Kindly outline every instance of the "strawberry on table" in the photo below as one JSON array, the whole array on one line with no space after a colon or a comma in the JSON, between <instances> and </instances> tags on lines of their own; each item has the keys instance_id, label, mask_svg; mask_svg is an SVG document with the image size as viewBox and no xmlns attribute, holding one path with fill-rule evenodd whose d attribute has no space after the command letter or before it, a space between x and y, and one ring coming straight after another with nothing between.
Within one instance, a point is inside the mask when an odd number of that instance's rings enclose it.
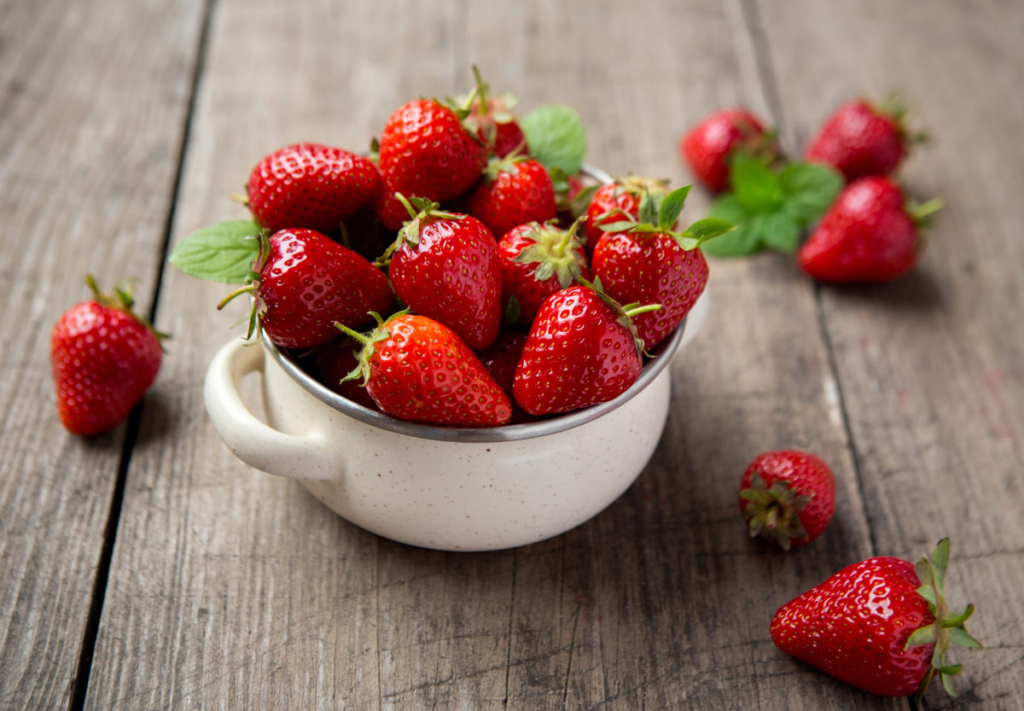
<instances>
[{"instance_id":1,"label":"strawberry on table","mask_svg":"<svg viewBox=\"0 0 1024 711\"><path fill-rule=\"evenodd\" d=\"M501 325L501 264L494 236L482 223L473 217L440 211L437 203L416 199L411 204L401 195L410 217L380 262L390 261L389 273L397 296L415 312L432 318L448 326L473 349L481 349L491 344L497 336Z\"/></svg>"},{"instance_id":2,"label":"strawberry on table","mask_svg":"<svg viewBox=\"0 0 1024 711\"><path fill-rule=\"evenodd\" d=\"M338 328L363 344L358 367L349 377L362 379L368 393L384 413L405 420L455 427L488 427L507 424L511 415L511 406L508 398L483 367L474 353L451 329L428 317L401 312L384 322L376 315L378 327L364 336L338 323Z\"/></svg>"},{"instance_id":3,"label":"strawberry on table","mask_svg":"<svg viewBox=\"0 0 1024 711\"><path fill-rule=\"evenodd\" d=\"M156 332L146 320L132 313L133 300L129 291L117 288L114 296L103 295L90 275L85 281L93 292L93 300L77 304L62 315L51 332L50 351L58 411L62 423L70 432L80 435L94 435L113 427L122 421L140 400L156 378L162 359L161 339L167 336Z\"/></svg>"},{"instance_id":4,"label":"strawberry on table","mask_svg":"<svg viewBox=\"0 0 1024 711\"><path fill-rule=\"evenodd\" d=\"M899 185L888 177L872 176L854 181L845 188L799 251L799 263L802 269L816 280L835 283L868 283L892 280L911 270L916 263L922 246L920 230L928 226L928 217L944 205L939 198L920 205L907 201Z\"/></svg>"},{"instance_id":5,"label":"strawberry on table","mask_svg":"<svg viewBox=\"0 0 1024 711\"><path fill-rule=\"evenodd\" d=\"M907 109L898 99L892 99L884 105L877 106L864 100L852 101L842 105L832 114L809 144L805 156L807 161L827 164L839 170L849 182L869 175L887 175L895 171L908 152L909 144L925 140L923 134L910 134L905 125L904 120Z\"/></svg>"},{"instance_id":6,"label":"strawberry on table","mask_svg":"<svg viewBox=\"0 0 1024 711\"><path fill-rule=\"evenodd\" d=\"M761 536L787 550L792 546L805 545L820 536L833 516L835 506L834 479L831 470L823 461L811 454L794 450L778 450L762 453L748 466L742 478L739 498L740 508L748 525L751 537Z\"/></svg>"},{"instance_id":7,"label":"strawberry on table","mask_svg":"<svg viewBox=\"0 0 1024 711\"><path fill-rule=\"evenodd\" d=\"M544 302L533 323L516 372L513 387L515 401L528 413L534 415L556 414L611 400L623 393L637 380L642 366L642 346L631 320L635 315L660 308L658 304L621 306L589 284L582 284L556 292Z\"/></svg>"},{"instance_id":8,"label":"strawberry on table","mask_svg":"<svg viewBox=\"0 0 1024 711\"><path fill-rule=\"evenodd\" d=\"M342 149L311 143L301 143L282 148L265 157L252 171L247 186L249 207L257 223L272 232L288 228L305 228L327 233L357 213L361 208L375 200L382 189L381 175L371 160Z\"/></svg>"},{"instance_id":9,"label":"strawberry on table","mask_svg":"<svg viewBox=\"0 0 1024 711\"><path fill-rule=\"evenodd\" d=\"M497 244L502 261L503 296L506 324L530 325L544 300L554 292L570 287L578 278L591 279L585 251L578 234L583 217L565 231L552 224L529 223L521 225L507 232Z\"/></svg>"},{"instance_id":10,"label":"strawberry on table","mask_svg":"<svg viewBox=\"0 0 1024 711\"><path fill-rule=\"evenodd\" d=\"M625 220L638 220L640 216L640 206L645 196L662 195L668 192L668 182L664 180L634 176L629 176L601 186L594 192L586 211L586 232L588 249L591 253L603 233L602 225Z\"/></svg>"},{"instance_id":11,"label":"strawberry on table","mask_svg":"<svg viewBox=\"0 0 1024 711\"><path fill-rule=\"evenodd\" d=\"M686 186L663 196L657 193L646 193L641 202L638 220L603 221L602 228L605 232L594 249L592 271L610 297L622 303L660 303L662 309L638 315L634 320L637 331L646 349L653 349L674 330L690 310L705 288L708 277L708 264L698 247L705 241L735 229L731 223L715 218L702 219L682 232L675 231L675 226L690 188Z\"/></svg>"},{"instance_id":12,"label":"strawberry on table","mask_svg":"<svg viewBox=\"0 0 1024 711\"><path fill-rule=\"evenodd\" d=\"M923 559L915 565L894 557L876 557L849 566L783 606L775 613L770 626L771 639L781 650L867 692L885 696L907 696L916 692L922 695L936 672L944 689L955 697L950 678L961 671L961 664L949 664L946 658L951 644L980 649L981 645L963 627L975 608L969 604L962 613L951 613L942 592L949 560L949 538L940 541L929 558Z\"/></svg>"},{"instance_id":13,"label":"strawberry on table","mask_svg":"<svg viewBox=\"0 0 1024 711\"><path fill-rule=\"evenodd\" d=\"M481 220L498 239L516 226L529 222L543 222L557 218L557 207L553 183L547 170L538 161L518 156L492 160L484 172L484 178L469 196L467 206L467 213Z\"/></svg>"},{"instance_id":14,"label":"strawberry on table","mask_svg":"<svg viewBox=\"0 0 1024 711\"><path fill-rule=\"evenodd\" d=\"M769 163L778 153L772 134L766 132L763 122L751 112L741 107L714 112L682 137L679 144L680 155L688 164L696 179L713 192L724 191L729 185L729 158L734 151L741 149L752 155L766 158Z\"/></svg>"}]
</instances>

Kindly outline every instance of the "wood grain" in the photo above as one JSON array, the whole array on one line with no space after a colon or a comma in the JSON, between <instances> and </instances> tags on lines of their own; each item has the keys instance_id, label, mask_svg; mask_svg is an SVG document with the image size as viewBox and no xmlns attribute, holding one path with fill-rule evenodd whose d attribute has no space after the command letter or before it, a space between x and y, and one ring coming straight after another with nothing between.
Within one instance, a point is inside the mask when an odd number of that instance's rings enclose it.
<instances>
[{"instance_id":1,"label":"wood grain","mask_svg":"<svg viewBox=\"0 0 1024 711\"><path fill-rule=\"evenodd\" d=\"M46 0L0 3L0 218L4 227L0 245L0 435L0 709L49 709L66 707L72 694L87 625L106 527L125 442L125 426L88 440L66 434L57 418L49 362L49 332L63 310L90 296L82 280L87 270L109 289L117 279L139 278L139 307L147 312L156 284L191 89L202 12L200 2L126 4L96 0L72 4ZM159 380L149 399L157 404L167 388L166 380Z\"/></svg>"},{"instance_id":2,"label":"wood grain","mask_svg":"<svg viewBox=\"0 0 1024 711\"><path fill-rule=\"evenodd\" d=\"M1024 84L1024 53L1019 40L1024 24L1024 7L1015 2L950 2L829 4L799 2L763 3L765 35L796 148L840 101L865 92L878 97L898 89L913 106L912 120L933 135L932 143L917 148L900 175L914 198L945 197L949 205L936 218L922 262L911 276L890 285L853 289L822 289L820 300L858 459L870 519L879 553L916 559L947 533L953 540L953 559L948 585L952 603L979 605L971 629L989 649L954 655L965 664L959 701L949 702L938 689L929 696L929 708L1003 709L1015 707L1024 695L1024 597L1024 525L1019 514L1024 504L1024 338L1019 321L1024 295L1024 212L1019 197L1024 187L1024 149L1018 135L1024 120L1024 101L1014 87Z\"/></svg>"}]
</instances>

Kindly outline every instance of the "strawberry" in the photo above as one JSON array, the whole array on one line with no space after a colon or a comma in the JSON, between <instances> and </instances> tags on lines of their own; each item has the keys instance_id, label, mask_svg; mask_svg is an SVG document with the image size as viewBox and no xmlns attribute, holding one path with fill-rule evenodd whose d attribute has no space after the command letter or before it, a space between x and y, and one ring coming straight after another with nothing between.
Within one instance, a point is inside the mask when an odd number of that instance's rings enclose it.
<instances>
[{"instance_id":1,"label":"strawberry","mask_svg":"<svg viewBox=\"0 0 1024 711\"><path fill-rule=\"evenodd\" d=\"M793 450L768 451L760 455L748 466L742 478L739 500L740 508L748 525L751 537L761 536L787 550L792 546L800 546L811 542L822 533L833 516L835 505L833 473L824 462L811 454Z\"/></svg>"},{"instance_id":2,"label":"strawberry","mask_svg":"<svg viewBox=\"0 0 1024 711\"><path fill-rule=\"evenodd\" d=\"M408 212L402 202L398 200L396 191L393 187L385 182L384 187L376 199L374 204L377 218L380 223L389 230L395 231L401 228L408 216Z\"/></svg>"},{"instance_id":3,"label":"strawberry","mask_svg":"<svg viewBox=\"0 0 1024 711\"><path fill-rule=\"evenodd\" d=\"M922 559L916 566L894 557L877 557L853 564L781 607L771 620L770 631L773 642L783 651L865 691L884 696L907 696L917 691L922 694L937 671L946 692L955 697L950 678L961 671L961 664L947 664L946 657L951 643L977 649L982 646L963 627L974 610L971 604L960 614L950 613L942 591L949 559L949 538L940 541L929 558Z\"/></svg>"},{"instance_id":4,"label":"strawberry","mask_svg":"<svg viewBox=\"0 0 1024 711\"><path fill-rule=\"evenodd\" d=\"M487 427L507 424L511 415L511 406L508 398L483 367L470 348L448 327L430 318L402 311L383 322L377 315L378 328L365 336L338 323L340 329L363 344L358 367L349 377L361 377L368 393L384 413L400 419L456 427Z\"/></svg>"},{"instance_id":5,"label":"strawberry","mask_svg":"<svg viewBox=\"0 0 1024 711\"><path fill-rule=\"evenodd\" d=\"M502 390L510 399L512 410L510 424L517 424L534 420L514 401L513 390L514 375L524 347L527 340L527 334L517 331L503 330L493 344L477 352L477 356L484 368L491 376Z\"/></svg>"},{"instance_id":6,"label":"strawberry","mask_svg":"<svg viewBox=\"0 0 1024 711\"><path fill-rule=\"evenodd\" d=\"M663 194L667 192L668 181L634 176L630 176L599 187L593 195L586 212L587 219L586 232L588 250L592 251L597 242L603 234L602 225L624 220L639 220L641 200L648 194Z\"/></svg>"},{"instance_id":7,"label":"strawberry","mask_svg":"<svg viewBox=\"0 0 1024 711\"><path fill-rule=\"evenodd\" d=\"M388 119L381 136L379 148L380 173L389 190L438 202L452 200L467 192L479 178L487 162L487 150L483 143L466 129L461 122L469 112L464 109L454 110L435 101L422 99L409 102L400 108Z\"/></svg>"},{"instance_id":8,"label":"strawberry","mask_svg":"<svg viewBox=\"0 0 1024 711\"><path fill-rule=\"evenodd\" d=\"M510 112L517 103L517 98L512 94L507 92L498 96L489 96L489 85L483 82L477 66L473 66L477 95L471 104L471 109L466 121L467 127L499 158L504 158L513 154L529 155L529 150L524 133L515 118Z\"/></svg>"},{"instance_id":9,"label":"strawberry","mask_svg":"<svg viewBox=\"0 0 1024 711\"><path fill-rule=\"evenodd\" d=\"M854 181L845 188L801 249L798 257L801 268L817 280L836 283L859 283L887 281L903 275L915 265L921 248L920 229L928 226L927 217L942 207L942 201L937 199L920 205L906 201L900 187L888 177L872 176Z\"/></svg>"},{"instance_id":10,"label":"strawberry","mask_svg":"<svg viewBox=\"0 0 1024 711\"><path fill-rule=\"evenodd\" d=\"M359 366L359 358L363 345L351 338L338 338L318 348L315 361L322 383L332 391L358 404L373 410L379 409L364 387L353 380L346 380L348 374Z\"/></svg>"},{"instance_id":11,"label":"strawberry","mask_svg":"<svg viewBox=\"0 0 1024 711\"><path fill-rule=\"evenodd\" d=\"M714 218L699 221L682 232L673 231L689 190L689 185L665 195L646 193L639 210L639 221L626 220L601 224L606 231L596 244L592 264L593 273L609 296L622 303L661 303L661 310L639 314L634 321L638 334L646 349L653 349L674 330L690 310L705 288L708 278L708 265L698 246L706 240L735 229L730 223Z\"/></svg>"},{"instance_id":12,"label":"strawberry","mask_svg":"<svg viewBox=\"0 0 1024 711\"><path fill-rule=\"evenodd\" d=\"M907 108L894 98L882 106L875 106L864 100L851 101L841 106L832 114L809 144L805 156L807 161L827 164L839 170L849 182L865 176L887 175L895 171L908 152L908 144L925 140L922 134L909 135L903 120Z\"/></svg>"},{"instance_id":13,"label":"strawberry","mask_svg":"<svg viewBox=\"0 0 1024 711\"><path fill-rule=\"evenodd\" d=\"M235 291L221 302L219 309L240 294L251 293L255 295L249 330L250 338L258 320L265 334L276 345L289 348L310 348L337 338L335 320L355 327L372 320L370 312L388 310L394 300L386 277L365 258L310 229L279 230L268 238L261 236L259 253L253 266L254 277L249 284Z\"/></svg>"},{"instance_id":14,"label":"strawberry","mask_svg":"<svg viewBox=\"0 0 1024 711\"><path fill-rule=\"evenodd\" d=\"M557 218L557 208L553 184L547 170L538 161L522 158L492 160L485 171L484 178L470 195L467 205L467 213L483 222L494 235L499 238L518 225L530 222L543 222Z\"/></svg>"},{"instance_id":15,"label":"strawberry","mask_svg":"<svg viewBox=\"0 0 1024 711\"><path fill-rule=\"evenodd\" d=\"M590 280L585 251L577 235L581 219L568 230L562 230L551 224L544 225L534 222L518 226L507 232L497 245L502 261L502 274L505 320L507 325L518 324L529 326L545 299L553 293L570 286L580 277Z\"/></svg>"},{"instance_id":16,"label":"strawberry","mask_svg":"<svg viewBox=\"0 0 1024 711\"><path fill-rule=\"evenodd\" d=\"M736 149L742 149L754 155L765 158L768 163L778 154L773 135L765 130L763 122L748 110L741 108L733 108L713 113L682 137L679 144L679 150L682 157L688 164L696 179L713 192L725 191L729 184L729 157Z\"/></svg>"},{"instance_id":17,"label":"strawberry","mask_svg":"<svg viewBox=\"0 0 1024 711\"><path fill-rule=\"evenodd\" d=\"M449 327L472 348L481 349L491 344L497 336L501 325L501 264L495 239L485 225L473 217L441 211L436 203L418 199L413 200L419 212L399 194L399 199L405 202L410 219L399 232L398 237L378 263L390 262L390 276L398 297L414 311L437 320Z\"/></svg>"},{"instance_id":18,"label":"strawberry","mask_svg":"<svg viewBox=\"0 0 1024 711\"><path fill-rule=\"evenodd\" d=\"M622 307L589 284L584 283L552 294L542 305L534 321L515 374L513 389L515 400L527 413L534 415L556 414L612 400L627 390L640 375L642 347L630 318L639 313L660 308L656 305Z\"/></svg>"},{"instance_id":19,"label":"strawberry","mask_svg":"<svg viewBox=\"0 0 1024 711\"><path fill-rule=\"evenodd\" d=\"M271 232L288 228L304 228L328 233L375 199L382 189L381 176L372 161L342 149L311 143L301 143L283 148L268 155L253 169L248 182L248 204L256 221Z\"/></svg>"},{"instance_id":20,"label":"strawberry","mask_svg":"<svg viewBox=\"0 0 1024 711\"><path fill-rule=\"evenodd\" d=\"M110 429L122 421L140 400L156 378L162 359L160 339L167 336L155 332L149 323L131 312L133 301L129 291L117 289L114 297L101 295L92 276L85 279L94 295L93 301L82 302L66 311L53 327L50 343L51 361L59 416L64 426L73 434L92 435Z\"/></svg>"}]
</instances>

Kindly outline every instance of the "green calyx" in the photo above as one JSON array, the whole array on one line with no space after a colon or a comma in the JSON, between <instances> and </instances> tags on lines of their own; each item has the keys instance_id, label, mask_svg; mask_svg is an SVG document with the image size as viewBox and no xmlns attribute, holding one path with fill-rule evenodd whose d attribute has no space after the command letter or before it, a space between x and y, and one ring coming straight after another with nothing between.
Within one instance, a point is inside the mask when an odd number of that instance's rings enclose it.
<instances>
[{"instance_id":1,"label":"green calyx","mask_svg":"<svg viewBox=\"0 0 1024 711\"><path fill-rule=\"evenodd\" d=\"M926 645L934 644L930 669L922 681L917 695L920 702L934 675L938 672L943 689L952 697L957 697L952 685L952 677L960 673L962 669L962 664L948 664L946 659L950 646L954 644L968 648L981 649L983 645L966 631L965 624L974 612L974 604L969 604L962 612L954 613L950 611L943 593L943 589L950 557L950 542L948 536L937 543L930 556L921 559L914 567L922 585L915 591L926 601L935 621L916 630L908 638L905 649Z\"/></svg>"},{"instance_id":2,"label":"green calyx","mask_svg":"<svg viewBox=\"0 0 1024 711\"><path fill-rule=\"evenodd\" d=\"M646 351L644 342L639 336L632 318L640 314L659 310L663 308L661 304L655 304L641 305L637 303L622 305L604 291L599 278L591 282L581 277L576 280L579 284L594 291L602 301L611 307L616 313L618 317L616 321L630 332L635 346L640 357L653 355Z\"/></svg>"},{"instance_id":3,"label":"green calyx","mask_svg":"<svg viewBox=\"0 0 1024 711\"><path fill-rule=\"evenodd\" d=\"M385 322L377 312L369 312L378 325L370 332L364 335L338 322L333 323L341 332L354 339L363 346L358 357L358 366L340 381L342 382L363 378L361 383L364 387L370 378L370 360L376 350L376 343L389 338L391 334L387 326L393 319L407 314L410 310L406 309L393 314Z\"/></svg>"},{"instance_id":4,"label":"green calyx","mask_svg":"<svg viewBox=\"0 0 1024 711\"><path fill-rule=\"evenodd\" d=\"M626 232L639 235L650 234L664 234L672 237L681 248L687 251L698 248L707 241L736 229L735 225L725 220L717 218L705 218L694 223L684 230L676 232L675 227L692 186L684 186L668 193L651 191L647 189L643 192L639 208L639 218L634 220L626 214L627 219L613 222L600 224L602 230L608 232ZM597 219L604 219L618 212L624 214L620 209L603 214Z\"/></svg>"},{"instance_id":5,"label":"green calyx","mask_svg":"<svg viewBox=\"0 0 1024 711\"><path fill-rule=\"evenodd\" d=\"M909 105L898 93L891 93L880 103L865 102L873 112L892 121L896 128L900 142L903 146L927 143L931 137L924 131L912 131L907 124L907 117L911 111Z\"/></svg>"},{"instance_id":6,"label":"green calyx","mask_svg":"<svg viewBox=\"0 0 1024 711\"><path fill-rule=\"evenodd\" d=\"M269 258L270 252L270 234L268 230L262 229L252 237L256 243L256 254L252 262L250 270L244 279L244 285L230 293L216 305L217 311L221 310L236 298L244 294L253 296L249 316L241 321L247 323L246 340L250 340L261 332L258 328L262 314L265 310L265 305L259 296L260 276Z\"/></svg>"},{"instance_id":7,"label":"green calyx","mask_svg":"<svg viewBox=\"0 0 1024 711\"><path fill-rule=\"evenodd\" d=\"M904 206L904 210L913 220L916 227L920 230L930 228L932 223L931 216L945 207L945 200L941 198L934 198L923 203L920 203L913 200L907 200Z\"/></svg>"},{"instance_id":8,"label":"green calyx","mask_svg":"<svg viewBox=\"0 0 1024 711\"><path fill-rule=\"evenodd\" d=\"M94 277L90 274L86 274L84 281L92 293L93 299L98 305L122 311L130 315L137 321L154 334L160 343L163 351L163 341L172 338L169 334L157 331L148 318L136 313L133 309L135 303L133 295L135 283L131 280L116 285L112 295L101 292Z\"/></svg>"},{"instance_id":9,"label":"green calyx","mask_svg":"<svg viewBox=\"0 0 1024 711\"><path fill-rule=\"evenodd\" d=\"M483 172L485 179L489 182L495 181L501 173L508 173L515 174L518 170L518 164L530 158L521 152L526 144L521 144L513 152L503 158L492 157L489 161Z\"/></svg>"},{"instance_id":10,"label":"green calyx","mask_svg":"<svg viewBox=\"0 0 1024 711\"><path fill-rule=\"evenodd\" d=\"M811 497L797 494L785 481L775 480L771 487L767 487L765 479L756 471L752 476L750 488L742 489L739 497L747 502L743 514L748 526L751 539L758 536L775 543L788 552L794 539L807 539L808 535L798 515L811 501Z\"/></svg>"},{"instance_id":11,"label":"green calyx","mask_svg":"<svg viewBox=\"0 0 1024 711\"><path fill-rule=\"evenodd\" d=\"M395 251L405 244L415 247L419 242L421 228L427 220L442 219L462 220L466 216L441 210L440 205L428 199L415 197L407 198L400 193L395 193L396 197L408 211L411 219L404 223L395 240L379 258L374 262L375 266L382 267L388 266Z\"/></svg>"},{"instance_id":12,"label":"green calyx","mask_svg":"<svg viewBox=\"0 0 1024 711\"><path fill-rule=\"evenodd\" d=\"M472 69L475 82L474 94L464 95L451 100L451 103L459 107L468 107L469 111L463 123L470 132L483 138L485 144L493 149L497 136L497 124L508 123L516 120L510 112L517 102L515 95L507 92L495 98L491 98L489 85L483 79L477 66L473 64Z\"/></svg>"},{"instance_id":13,"label":"green calyx","mask_svg":"<svg viewBox=\"0 0 1024 711\"><path fill-rule=\"evenodd\" d=\"M561 288L567 288L581 277L583 268L587 265L585 255L580 252L583 244L580 234L580 230L587 217L583 216L576 220L568 230L561 230L552 222L544 224L532 223L531 230L524 235L528 239L532 240L533 244L527 246L512 260L518 264L538 264L532 275L542 283L555 275Z\"/></svg>"}]
</instances>

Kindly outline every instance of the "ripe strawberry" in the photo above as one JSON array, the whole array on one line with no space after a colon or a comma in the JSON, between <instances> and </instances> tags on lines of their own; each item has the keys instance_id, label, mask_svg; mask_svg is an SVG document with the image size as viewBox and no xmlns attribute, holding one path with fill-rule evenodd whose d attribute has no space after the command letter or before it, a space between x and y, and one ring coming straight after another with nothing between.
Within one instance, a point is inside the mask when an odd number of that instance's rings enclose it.
<instances>
[{"instance_id":1,"label":"ripe strawberry","mask_svg":"<svg viewBox=\"0 0 1024 711\"><path fill-rule=\"evenodd\" d=\"M602 225L625 220L639 220L641 202L645 195L664 195L667 191L668 181L634 176L630 176L599 187L593 195L586 212L587 220L586 225L587 247L591 253L603 233Z\"/></svg>"},{"instance_id":2,"label":"ripe strawberry","mask_svg":"<svg viewBox=\"0 0 1024 711\"><path fill-rule=\"evenodd\" d=\"M359 371L351 374L353 378L361 376L367 391L383 412L400 419L456 427L486 427L506 424L512 414L508 398L483 367L473 352L451 329L427 317L400 312L384 322L377 316L378 328L364 336L338 323L340 330L364 344L359 357Z\"/></svg>"},{"instance_id":3,"label":"ripe strawberry","mask_svg":"<svg viewBox=\"0 0 1024 711\"><path fill-rule=\"evenodd\" d=\"M395 189L385 182L383 187L374 204L378 221L389 230L396 231L401 228L403 224L408 218L408 212L405 207L398 199Z\"/></svg>"},{"instance_id":4,"label":"ripe strawberry","mask_svg":"<svg viewBox=\"0 0 1024 711\"><path fill-rule=\"evenodd\" d=\"M248 182L248 203L255 219L261 226L273 232L278 230L304 228L328 233L376 198L382 187L380 175L372 161L345 150L312 143L301 143L283 148L267 156L253 169Z\"/></svg>"},{"instance_id":5,"label":"ripe strawberry","mask_svg":"<svg viewBox=\"0 0 1024 711\"><path fill-rule=\"evenodd\" d=\"M484 173L485 177L470 195L467 206L469 214L483 222L494 235L499 238L518 225L530 222L543 222L557 218L557 209L553 183L545 167L535 160L515 158L500 160L492 160Z\"/></svg>"},{"instance_id":6,"label":"ripe strawberry","mask_svg":"<svg viewBox=\"0 0 1024 711\"><path fill-rule=\"evenodd\" d=\"M845 188L801 249L798 257L801 268L817 280L836 283L859 283L887 281L900 276L910 270L916 263L922 242L918 230L928 226L927 217L942 207L942 200L933 200L920 205L907 202L899 186L887 177L873 176L856 180Z\"/></svg>"},{"instance_id":7,"label":"ripe strawberry","mask_svg":"<svg viewBox=\"0 0 1024 711\"><path fill-rule=\"evenodd\" d=\"M315 359L321 382L332 391L356 403L373 410L379 409L364 387L353 380L346 380L347 376L360 365L359 358L363 345L350 338L338 338L318 348Z\"/></svg>"},{"instance_id":8,"label":"ripe strawberry","mask_svg":"<svg viewBox=\"0 0 1024 711\"><path fill-rule=\"evenodd\" d=\"M278 231L267 239L261 236L261 248L253 268L258 277L223 300L218 309L240 294L251 293L255 295L249 333L251 337L258 319L265 334L276 345L289 348L309 348L337 338L335 320L355 327L372 320L370 313L388 310L393 302L393 296L386 277L365 258L312 230L299 229Z\"/></svg>"},{"instance_id":9,"label":"ripe strawberry","mask_svg":"<svg viewBox=\"0 0 1024 711\"><path fill-rule=\"evenodd\" d=\"M981 644L966 632L964 624L974 611L972 604L961 614L950 614L942 590L949 559L949 538L939 542L929 559L922 559L916 566L893 557L876 557L849 566L783 606L774 615L770 628L772 640L783 651L865 691L884 696L908 696L916 691L923 694L935 672L939 673L942 685L950 695L955 696L950 678L961 671L961 664L947 664L946 657L951 643L978 649Z\"/></svg>"},{"instance_id":10,"label":"ripe strawberry","mask_svg":"<svg viewBox=\"0 0 1024 711\"><path fill-rule=\"evenodd\" d=\"M593 273L609 296L622 303L661 303L661 310L638 315L634 320L637 332L646 349L653 349L674 330L690 310L705 288L708 278L708 265L698 246L706 240L735 229L730 223L714 218L699 221L681 233L673 230L689 190L688 185L664 196L648 193L642 200L639 221L625 220L602 224L602 229L607 230L597 243L592 260Z\"/></svg>"},{"instance_id":11,"label":"ripe strawberry","mask_svg":"<svg viewBox=\"0 0 1024 711\"><path fill-rule=\"evenodd\" d=\"M760 536L788 550L792 546L801 546L814 540L823 532L833 515L835 506L833 473L824 462L811 454L793 450L768 451L760 455L748 466L742 478L739 503L752 537Z\"/></svg>"},{"instance_id":12,"label":"ripe strawberry","mask_svg":"<svg viewBox=\"0 0 1024 711\"><path fill-rule=\"evenodd\" d=\"M440 321L451 329L472 348L481 349L491 344L497 336L501 325L501 264L495 239L485 226L473 217L439 211L437 203L416 199L414 203L421 210L417 213L411 205L406 206L411 218L401 229L395 242L382 257L382 261L390 260L390 274L396 293L403 302L416 312Z\"/></svg>"},{"instance_id":13,"label":"ripe strawberry","mask_svg":"<svg viewBox=\"0 0 1024 711\"><path fill-rule=\"evenodd\" d=\"M910 135L903 122L907 108L895 99L882 106L875 106L864 100L857 100L842 105L832 114L809 144L805 156L807 161L827 164L841 171L849 182L869 175L887 175L893 172L907 154L909 143L925 140L922 134Z\"/></svg>"},{"instance_id":14,"label":"ripe strawberry","mask_svg":"<svg viewBox=\"0 0 1024 711\"><path fill-rule=\"evenodd\" d=\"M525 136L514 116L510 113L518 101L513 94L507 92L498 96L489 95L489 85L483 82L478 69L474 66L473 71L476 82L477 97L472 101L470 113L466 120L467 127L499 158L505 158L515 152L522 156L530 155Z\"/></svg>"},{"instance_id":15,"label":"ripe strawberry","mask_svg":"<svg viewBox=\"0 0 1024 711\"><path fill-rule=\"evenodd\" d=\"M570 286L579 278L591 279L585 251L577 234L581 219L568 230L562 230L552 224L542 225L536 222L520 225L507 232L497 245L502 262L503 297L506 325L519 324L529 326L545 299L553 293Z\"/></svg>"},{"instance_id":16,"label":"ripe strawberry","mask_svg":"<svg viewBox=\"0 0 1024 711\"><path fill-rule=\"evenodd\" d=\"M91 275L85 279L94 294L93 300L76 305L64 313L53 328L50 341L51 363L59 415L64 426L74 434L93 435L113 427L124 419L152 384L160 368L162 357L160 338L167 337L154 331L149 323L130 312L133 304L130 292L118 289L113 297L101 295Z\"/></svg>"},{"instance_id":17,"label":"ripe strawberry","mask_svg":"<svg viewBox=\"0 0 1024 711\"><path fill-rule=\"evenodd\" d=\"M679 145L680 154L689 165L696 179L713 192L725 190L729 184L729 156L735 149L743 149L757 156L763 156L770 162L777 154L774 137L766 131L761 120L746 109L734 108L713 113L681 138Z\"/></svg>"},{"instance_id":18,"label":"ripe strawberry","mask_svg":"<svg viewBox=\"0 0 1024 711\"><path fill-rule=\"evenodd\" d=\"M582 284L556 292L544 302L533 323L516 372L513 387L515 401L528 413L534 415L556 414L612 400L627 390L639 376L642 367L641 346L631 321L632 315L661 307L657 305L622 307L590 285Z\"/></svg>"},{"instance_id":19,"label":"ripe strawberry","mask_svg":"<svg viewBox=\"0 0 1024 711\"><path fill-rule=\"evenodd\" d=\"M487 148L461 124L469 110L453 110L433 100L416 100L403 105L388 119L380 139L380 174L390 190L439 202L455 199L467 191L479 178L487 162Z\"/></svg>"},{"instance_id":20,"label":"ripe strawberry","mask_svg":"<svg viewBox=\"0 0 1024 711\"><path fill-rule=\"evenodd\" d=\"M484 368L491 376L502 390L510 399L512 410L510 424L517 424L534 420L515 402L513 394L513 385L515 372L527 339L527 334L517 331L503 330L493 344L476 353Z\"/></svg>"}]
</instances>

